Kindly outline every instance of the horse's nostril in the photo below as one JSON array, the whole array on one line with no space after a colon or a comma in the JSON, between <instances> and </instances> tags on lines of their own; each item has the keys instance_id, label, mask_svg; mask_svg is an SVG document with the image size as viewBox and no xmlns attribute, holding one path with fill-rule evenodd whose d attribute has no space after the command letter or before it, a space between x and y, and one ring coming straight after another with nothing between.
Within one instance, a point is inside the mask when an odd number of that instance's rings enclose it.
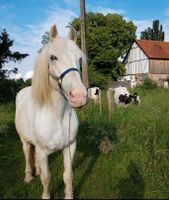
<instances>
[{"instance_id":1,"label":"horse's nostril","mask_svg":"<svg viewBox=\"0 0 169 200\"><path fill-rule=\"evenodd\" d=\"M74 90L70 91L70 98L73 99L82 99L87 97L87 92L77 90Z\"/></svg>"},{"instance_id":2,"label":"horse's nostril","mask_svg":"<svg viewBox=\"0 0 169 200\"><path fill-rule=\"evenodd\" d=\"M76 97L76 93L71 91L70 92L70 96L71 98L75 98Z\"/></svg>"}]
</instances>

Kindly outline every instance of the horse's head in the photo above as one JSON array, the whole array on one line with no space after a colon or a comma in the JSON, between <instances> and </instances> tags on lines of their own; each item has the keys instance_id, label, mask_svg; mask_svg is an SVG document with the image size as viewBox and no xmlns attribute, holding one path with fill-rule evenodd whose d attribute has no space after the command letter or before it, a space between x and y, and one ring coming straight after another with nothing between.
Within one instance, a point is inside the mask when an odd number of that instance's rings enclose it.
<instances>
[{"instance_id":1,"label":"horse's head","mask_svg":"<svg viewBox=\"0 0 169 200\"><path fill-rule=\"evenodd\" d=\"M76 44L76 34L75 29L71 28L68 38L62 38L58 36L56 26L54 25L51 29L49 35L49 52L48 56L49 62L49 71L50 79L49 79L53 88L56 88L61 91L63 95L69 102L73 107L78 107L82 106L87 103L86 102L87 91L82 82L81 79L79 71L79 63L82 58L84 59L84 56L82 52Z\"/></svg>"},{"instance_id":2,"label":"horse's head","mask_svg":"<svg viewBox=\"0 0 169 200\"><path fill-rule=\"evenodd\" d=\"M86 104L87 96L87 91L82 82L79 71L80 61L81 59L85 60L85 57L83 53L79 48L76 43L76 34L75 29L71 28L68 38L62 38L58 36L56 25L54 25L51 29L49 33L49 43L44 48L40 54L37 62L35 68L35 74L33 82L36 82L36 84L32 85L37 88L38 93L40 93L38 87L43 88L41 96L41 101L45 102L45 99L49 99L50 91L54 90L58 90L67 100L71 106L76 107L80 107ZM39 81L39 86L36 87L37 81L35 80L38 79ZM36 76L42 77L40 79L36 78ZM37 96L35 92L33 93Z\"/></svg>"}]
</instances>

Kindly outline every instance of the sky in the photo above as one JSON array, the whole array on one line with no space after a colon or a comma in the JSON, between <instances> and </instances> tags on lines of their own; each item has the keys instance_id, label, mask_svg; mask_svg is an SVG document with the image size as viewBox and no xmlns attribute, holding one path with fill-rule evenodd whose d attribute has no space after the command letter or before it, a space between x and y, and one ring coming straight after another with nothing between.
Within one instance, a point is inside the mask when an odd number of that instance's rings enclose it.
<instances>
[{"instance_id":1,"label":"sky","mask_svg":"<svg viewBox=\"0 0 169 200\"><path fill-rule=\"evenodd\" d=\"M12 66L18 67L19 71L16 77L22 77L26 79L31 77L33 73L32 72L37 54L38 49L42 48L41 42L43 34L44 36L45 31L49 31L52 25L56 24L58 29L59 35L66 37L69 31L67 27L68 23L72 21L74 18L79 17L80 11L79 0L0 0L0 31L6 29L10 36L10 39L14 40L14 44L12 48L13 51L18 51L21 53L28 53L30 56L24 59L20 64L8 64ZM152 21L159 19L162 25L165 32L165 41L169 41L169 0L86 0L86 12L99 12L105 15L108 13L117 13L121 15L128 21L132 21L137 27L137 37L139 40L140 32L144 30L152 25Z\"/></svg>"}]
</instances>

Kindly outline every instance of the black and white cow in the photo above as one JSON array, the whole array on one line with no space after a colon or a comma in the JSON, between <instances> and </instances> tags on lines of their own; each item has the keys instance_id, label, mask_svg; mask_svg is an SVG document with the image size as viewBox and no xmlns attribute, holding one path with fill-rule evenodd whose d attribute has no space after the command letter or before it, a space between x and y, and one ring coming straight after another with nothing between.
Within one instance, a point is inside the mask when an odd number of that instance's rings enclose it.
<instances>
[{"instance_id":1,"label":"black and white cow","mask_svg":"<svg viewBox=\"0 0 169 200\"><path fill-rule=\"evenodd\" d=\"M132 103L136 104L140 103L140 99L136 92L133 94L129 94L129 96L126 95L128 94L122 95L124 94L120 94L119 99L119 103L123 103L127 105L128 104Z\"/></svg>"},{"instance_id":2,"label":"black and white cow","mask_svg":"<svg viewBox=\"0 0 169 200\"><path fill-rule=\"evenodd\" d=\"M140 98L136 92L134 94L130 94L126 87L121 87L121 86L119 87L114 89L115 93L114 96L114 100L117 105L123 104L126 105L132 103L136 104L140 103Z\"/></svg>"},{"instance_id":3,"label":"black and white cow","mask_svg":"<svg viewBox=\"0 0 169 200\"><path fill-rule=\"evenodd\" d=\"M100 96L101 96L101 92L99 88L100 87L91 87L93 88L89 88L88 91L88 98L94 100L94 102L99 102Z\"/></svg>"},{"instance_id":4,"label":"black and white cow","mask_svg":"<svg viewBox=\"0 0 169 200\"><path fill-rule=\"evenodd\" d=\"M93 88L89 88L88 91L88 98L94 101L94 102L99 104L100 110L100 114L102 114L102 106L101 95L101 91L99 87L91 87Z\"/></svg>"}]
</instances>

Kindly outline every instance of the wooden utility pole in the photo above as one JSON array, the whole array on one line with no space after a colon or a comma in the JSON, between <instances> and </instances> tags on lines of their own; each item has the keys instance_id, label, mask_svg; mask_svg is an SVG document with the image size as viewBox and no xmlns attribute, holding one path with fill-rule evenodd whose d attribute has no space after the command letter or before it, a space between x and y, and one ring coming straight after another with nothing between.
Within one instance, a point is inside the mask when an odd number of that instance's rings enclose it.
<instances>
[{"instance_id":1,"label":"wooden utility pole","mask_svg":"<svg viewBox=\"0 0 169 200\"><path fill-rule=\"evenodd\" d=\"M88 57L87 48L86 33L86 19L85 4L85 0L80 0L80 13L81 29L81 46L82 50L86 56L86 62L82 61L82 80L84 84L87 88L89 88L88 73L88 68L87 55Z\"/></svg>"},{"instance_id":2,"label":"wooden utility pole","mask_svg":"<svg viewBox=\"0 0 169 200\"><path fill-rule=\"evenodd\" d=\"M113 95L113 89L112 88L108 88L107 92L108 104L109 115L109 119L113 118L112 117L113 111L114 113L114 108Z\"/></svg>"}]
</instances>

